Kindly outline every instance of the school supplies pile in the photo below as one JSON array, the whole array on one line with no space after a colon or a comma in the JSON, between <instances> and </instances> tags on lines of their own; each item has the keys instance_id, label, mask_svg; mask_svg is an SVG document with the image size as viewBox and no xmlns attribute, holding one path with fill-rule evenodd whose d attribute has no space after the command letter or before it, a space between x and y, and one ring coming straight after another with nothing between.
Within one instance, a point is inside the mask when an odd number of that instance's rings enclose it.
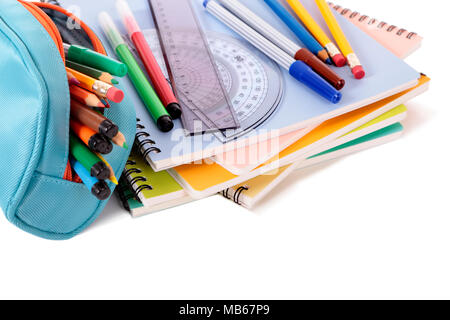
<instances>
[{"instance_id":1,"label":"school supplies pile","mask_svg":"<svg viewBox=\"0 0 450 320\"><path fill-rule=\"evenodd\" d=\"M124 77L127 73L127 66L111 58L81 46L64 44L64 49L66 57L66 67L71 96L70 125L70 162L71 168L76 174L73 181L80 179L96 198L103 201L110 197L111 191L105 180L110 180L117 186L118 182L112 168L104 157L113 151L113 143L123 148L128 148L126 140L116 124L102 114L102 110L111 106L109 102L120 103L124 98L123 91L113 86L119 82L112 76Z\"/></svg>"},{"instance_id":2,"label":"school supplies pile","mask_svg":"<svg viewBox=\"0 0 450 320\"><path fill-rule=\"evenodd\" d=\"M403 104L426 90L430 81L400 59L416 49L422 39L415 34L394 28L383 29L388 25L366 17L352 24L355 15L345 10L340 14L322 0L281 1L219 0L199 1L157 0L125 2L101 3L102 14L87 12L85 19L99 26L112 51L129 68L129 76L122 81L135 104L138 120L136 142L118 189L121 198L136 216L221 193L250 208L294 170L388 142L399 136L402 131L401 121L405 118L407 111ZM391 31L396 34L401 50L393 50ZM364 26L361 21L376 25L376 30ZM87 1L76 1L81 7ZM74 4L67 0L62 5ZM251 196L252 190L261 190Z\"/></svg>"}]
</instances>

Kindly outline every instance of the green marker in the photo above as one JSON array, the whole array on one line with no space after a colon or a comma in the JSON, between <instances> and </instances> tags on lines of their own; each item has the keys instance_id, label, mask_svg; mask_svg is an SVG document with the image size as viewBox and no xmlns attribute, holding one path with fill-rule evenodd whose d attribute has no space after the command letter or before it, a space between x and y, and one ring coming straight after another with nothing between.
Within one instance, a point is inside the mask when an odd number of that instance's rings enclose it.
<instances>
[{"instance_id":1,"label":"green marker","mask_svg":"<svg viewBox=\"0 0 450 320\"><path fill-rule=\"evenodd\" d=\"M79 162L90 172L91 176L96 178L100 180L107 180L111 175L111 171L101 159L95 154L80 140L71 133L70 136L70 152L73 157Z\"/></svg>"},{"instance_id":2,"label":"green marker","mask_svg":"<svg viewBox=\"0 0 450 320\"><path fill-rule=\"evenodd\" d=\"M116 26L108 13L102 12L99 16L100 23L112 46L115 50L120 59L128 68L128 74L136 89L159 129L164 132L168 132L172 130L174 126L172 119L165 108L155 91L148 81L146 76L139 66L133 55L124 41Z\"/></svg>"},{"instance_id":3,"label":"green marker","mask_svg":"<svg viewBox=\"0 0 450 320\"><path fill-rule=\"evenodd\" d=\"M124 77L127 73L127 66L120 62L116 60L104 55L78 45L74 45L64 44L64 49L67 59L77 63L101 70L112 74L119 77Z\"/></svg>"}]
</instances>

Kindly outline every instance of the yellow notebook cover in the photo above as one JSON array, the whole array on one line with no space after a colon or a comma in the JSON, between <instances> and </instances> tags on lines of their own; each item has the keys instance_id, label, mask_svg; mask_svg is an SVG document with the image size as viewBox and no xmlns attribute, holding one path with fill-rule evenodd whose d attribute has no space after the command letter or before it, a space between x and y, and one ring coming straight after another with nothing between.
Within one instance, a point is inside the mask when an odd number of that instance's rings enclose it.
<instances>
[{"instance_id":1,"label":"yellow notebook cover","mask_svg":"<svg viewBox=\"0 0 450 320\"><path fill-rule=\"evenodd\" d=\"M283 167L278 170L259 176L226 190L222 192L223 196L231 200L248 208L252 208L258 201L262 200L264 196L268 194L294 171L298 168L301 163L306 161L309 156L305 156L305 158L299 162ZM404 120L407 114L407 109L405 105L401 105L343 136L336 140L333 144L322 147L312 153L313 156L364 136Z\"/></svg>"}]
</instances>

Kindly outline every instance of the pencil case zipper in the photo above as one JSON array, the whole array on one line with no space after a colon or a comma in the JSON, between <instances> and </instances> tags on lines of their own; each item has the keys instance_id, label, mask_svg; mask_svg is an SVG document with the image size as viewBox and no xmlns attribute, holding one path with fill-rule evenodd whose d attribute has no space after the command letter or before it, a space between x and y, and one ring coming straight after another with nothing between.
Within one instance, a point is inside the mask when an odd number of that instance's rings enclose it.
<instances>
[{"instance_id":1,"label":"pencil case zipper","mask_svg":"<svg viewBox=\"0 0 450 320\"><path fill-rule=\"evenodd\" d=\"M41 8L44 8L57 11L73 19L86 33L92 43L94 51L106 55L106 52L101 42L95 34L85 23L68 11L58 6L49 3L35 2L27 2L22 0L18 0L40 23L49 34L55 43L60 53L62 60L65 66L65 56L62 39L57 27L51 19ZM68 162L62 179L73 182L80 183L82 182L78 177L73 175L70 163Z\"/></svg>"}]
</instances>

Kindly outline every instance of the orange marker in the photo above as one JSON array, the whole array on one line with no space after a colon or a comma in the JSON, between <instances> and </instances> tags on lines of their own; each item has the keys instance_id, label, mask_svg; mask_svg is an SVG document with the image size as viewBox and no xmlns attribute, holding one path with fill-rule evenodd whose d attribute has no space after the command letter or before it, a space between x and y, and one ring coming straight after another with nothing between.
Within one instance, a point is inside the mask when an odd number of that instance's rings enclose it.
<instances>
[{"instance_id":1,"label":"orange marker","mask_svg":"<svg viewBox=\"0 0 450 320\"><path fill-rule=\"evenodd\" d=\"M86 106L93 107L105 108L106 107L100 100L96 95L84 89L77 86L71 85L70 88L70 92L72 99L74 99L81 103L85 104Z\"/></svg>"},{"instance_id":2,"label":"orange marker","mask_svg":"<svg viewBox=\"0 0 450 320\"><path fill-rule=\"evenodd\" d=\"M102 135L76 121L71 119L70 124L72 130L92 151L103 154L108 154L112 152L113 147L110 141L108 140Z\"/></svg>"},{"instance_id":3,"label":"orange marker","mask_svg":"<svg viewBox=\"0 0 450 320\"><path fill-rule=\"evenodd\" d=\"M99 80L95 79L70 68L66 67L67 72L71 73L80 83L79 86L87 90L95 93L102 97L104 97L116 103L120 103L124 98L124 93L120 89L116 88L111 85Z\"/></svg>"}]
</instances>

